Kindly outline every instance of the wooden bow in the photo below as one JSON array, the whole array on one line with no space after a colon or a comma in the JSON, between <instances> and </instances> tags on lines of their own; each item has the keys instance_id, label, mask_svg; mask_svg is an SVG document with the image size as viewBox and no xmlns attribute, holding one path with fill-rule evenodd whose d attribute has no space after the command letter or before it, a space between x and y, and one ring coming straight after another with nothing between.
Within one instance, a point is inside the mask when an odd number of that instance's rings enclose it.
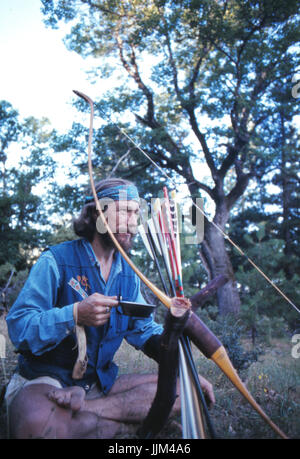
<instances>
[{"instance_id":1,"label":"wooden bow","mask_svg":"<svg viewBox=\"0 0 300 459\"><path fill-rule=\"evenodd\" d=\"M214 361L240 392L251 405L278 435L283 438L289 438L273 422L256 402L247 389L239 377L231 362L223 345L194 312L190 310L190 315L184 330L186 334L206 357ZM151 282L135 265L121 246L112 232L102 211L101 206L96 191L93 177L92 158L91 160L92 148L93 122L94 114L94 105L92 99L83 93L74 90L74 93L85 100L90 105L90 121L88 145L88 166L90 182L91 187L97 211L102 222L117 249L126 261L141 280L167 308L171 308L171 299Z\"/></svg>"}]
</instances>

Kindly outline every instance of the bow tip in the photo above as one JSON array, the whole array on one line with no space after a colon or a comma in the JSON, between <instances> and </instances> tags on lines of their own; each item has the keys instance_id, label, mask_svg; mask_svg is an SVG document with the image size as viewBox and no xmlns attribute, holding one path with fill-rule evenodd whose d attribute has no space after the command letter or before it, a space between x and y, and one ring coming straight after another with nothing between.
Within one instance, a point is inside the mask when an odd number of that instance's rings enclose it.
<instances>
[{"instance_id":1,"label":"bow tip","mask_svg":"<svg viewBox=\"0 0 300 459\"><path fill-rule=\"evenodd\" d=\"M92 106L93 104L93 102L91 98L83 93L79 91L75 90L72 91L78 96L82 98L88 103Z\"/></svg>"}]
</instances>

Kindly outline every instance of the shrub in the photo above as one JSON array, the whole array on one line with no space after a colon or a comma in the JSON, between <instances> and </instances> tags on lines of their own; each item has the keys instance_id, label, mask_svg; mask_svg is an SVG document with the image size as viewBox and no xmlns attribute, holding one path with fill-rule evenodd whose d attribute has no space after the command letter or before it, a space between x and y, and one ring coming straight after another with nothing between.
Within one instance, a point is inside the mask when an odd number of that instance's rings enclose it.
<instances>
[{"instance_id":1,"label":"shrub","mask_svg":"<svg viewBox=\"0 0 300 459\"><path fill-rule=\"evenodd\" d=\"M254 362L258 360L258 355L262 353L262 351L258 349L254 349L250 351L245 351L240 341L245 334L245 329L241 322L231 315L227 315L225 316L218 316L216 320L211 322L211 329L220 340L226 349L230 359L237 370L242 370L246 369Z\"/></svg>"}]
</instances>

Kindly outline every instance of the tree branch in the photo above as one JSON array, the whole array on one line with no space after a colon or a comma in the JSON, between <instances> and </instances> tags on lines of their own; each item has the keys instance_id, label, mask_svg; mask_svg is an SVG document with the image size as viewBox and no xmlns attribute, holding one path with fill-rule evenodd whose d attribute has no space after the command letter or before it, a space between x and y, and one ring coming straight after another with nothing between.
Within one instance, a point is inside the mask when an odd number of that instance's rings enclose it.
<instances>
[{"instance_id":1,"label":"tree branch","mask_svg":"<svg viewBox=\"0 0 300 459\"><path fill-rule=\"evenodd\" d=\"M205 156L206 160L211 172L214 181L217 181L217 170L214 163L213 159L206 142L204 134L200 131L195 115L194 110L195 106L194 99L194 87L199 71L201 64L205 54L207 54L208 50L209 49L205 48L204 56L200 56L197 62L191 79L188 86L190 96L188 101L185 101L182 95L178 85L178 74L172 50L170 39L167 28L165 19L162 14L162 19L165 25L165 34L170 63L172 70L173 77L173 81L175 92L182 106L187 112L190 120L190 124L196 136L200 143ZM207 192L211 195L211 188L205 187Z\"/></svg>"},{"instance_id":2,"label":"tree branch","mask_svg":"<svg viewBox=\"0 0 300 459\"><path fill-rule=\"evenodd\" d=\"M165 27L165 32L167 47L169 54L169 58L172 70L174 87L175 88L175 92L177 96L180 101L182 100L182 96L181 96L178 84L178 74L172 51L169 34L168 31L165 19L163 15L162 17Z\"/></svg>"},{"instance_id":3,"label":"tree branch","mask_svg":"<svg viewBox=\"0 0 300 459\"><path fill-rule=\"evenodd\" d=\"M147 100L147 113L145 121L150 127L155 128L161 127L155 118L154 109L153 94L149 89L144 83L140 75L138 68L134 47L132 44L129 45L131 50L130 62L125 58L124 51L124 44L119 32L119 27L117 27L115 33L117 45L118 46L120 59L125 69L131 77L132 77L144 94Z\"/></svg>"},{"instance_id":4,"label":"tree branch","mask_svg":"<svg viewBox=\"0 0 300 459\"><path fill-rule=\"evenodd\" d=\"M232 145L228 145L227 147L228 153L224 160L223 161L221 166L219 170L219 175L222 179L226 176L225 175L232 165L233 165L238 153L236 149Z\"/></svg>"},{"instance_id":5,"label":"tree branch","mask_svg":"<svg viewBox=\"0 0 300 459\"><path fill-rule=\"evenodd\" d=\"M111 172L110 173L107 178L110 178L115 172L122 161L131 153L132 149L133 148L129 148L125 154L120 158L119 159L116 164L113 168Z\"/></svg>"},{"instance_id":6,"label":"tree branch","mask_svg":"<svg viewBox=\"0 0 300 459\"><path fill-rule=\"evenodd\" d=\"M225 197L226 201L227 209L230 210L236 202L243 194L247 187L250 179L253 177L253 173L249 173L245 174L241 173L240 176L235 185L228 195Z\"/></svg>"},{"instance_id":7,"label":"tree branch","mask_svg":"<svg viewBox=\"0 0 300 459\"><path fill-rule=\"evenodd\" d=\"M94 3L90 0L81 0L82 3L86 4L92 8L94 8L106 14L109 14L117 16L121 18L125 16L121 14L111 10L105 8L99 3Z\"/></svg>"},{"instance_id":8,"label":"tree branch","mask_svg":"<svg viewBox=\"0 0 300 459\"><path fill-rule=\"evenodd\" d=\"M204 305L206 301L208 301L211 296L215 294L217 290L223 286L224 284L228 282L228 279L223 275L219 275L212 280L202 289L191 297L190 296L190 300L192 304L192 309L195 313L196 310Z\"/></svg>"},{"instance_id":9,"label":"tree branch","mask_svg":"<svg viewBox=\"0 0 300 459\"><path fill-rule=\"evenodd\" d=\"M212 175L212 177L216 184L219 182L218 177L217 169L214 162L206 141L205 136L200 130L195 116L194 109L191 109L187 108L188 114L189 114L190 124L192 128L192 129L200 143L207 163Z\"/></svg>"}]
</instances>

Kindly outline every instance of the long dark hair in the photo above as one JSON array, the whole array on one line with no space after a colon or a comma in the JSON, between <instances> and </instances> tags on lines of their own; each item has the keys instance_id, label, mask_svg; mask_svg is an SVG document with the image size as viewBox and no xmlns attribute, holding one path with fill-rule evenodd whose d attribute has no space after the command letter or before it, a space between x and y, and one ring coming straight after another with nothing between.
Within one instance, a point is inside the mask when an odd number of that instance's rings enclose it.
<instances>
[{"instance_id":1,"label":"long dark hair","mask_svg":"<svg viewBox=\"0 0 300 459\"><path fill-rule=\"evenodd\" d=\"M73 224L73 228L76 235L80 237L88 239L90 242L93 240L94 234L96 230L96 224L97 216L96 207L94 201L93 201L84 205L78 218L74 219ZM97 193L105 189L117 186L124 185L132 185L132 182L124 179L118 178L109 178L99 181L95 186L95 188ZM89 196L92 196L92 192L90 190Z\"/></svg>"}]
</instances>

